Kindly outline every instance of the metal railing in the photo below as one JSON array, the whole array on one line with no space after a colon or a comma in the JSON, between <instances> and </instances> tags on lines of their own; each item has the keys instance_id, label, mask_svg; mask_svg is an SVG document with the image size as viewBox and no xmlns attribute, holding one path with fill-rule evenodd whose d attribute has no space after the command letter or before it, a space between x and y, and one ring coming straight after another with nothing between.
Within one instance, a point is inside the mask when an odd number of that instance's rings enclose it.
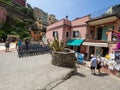
<instances>
[{"instance_id":1,"label":"metal railing","mask_svg":"<svg viewBox=\"0 0 120 90\"><path fill-rule=\"evenodd\" d=\"M112 6L110 6L102 9L89 14L91 15L91 18L97 18L107 16L114 14L118 12L120 12L120 4Z\"/></svg>"}]
</instances>

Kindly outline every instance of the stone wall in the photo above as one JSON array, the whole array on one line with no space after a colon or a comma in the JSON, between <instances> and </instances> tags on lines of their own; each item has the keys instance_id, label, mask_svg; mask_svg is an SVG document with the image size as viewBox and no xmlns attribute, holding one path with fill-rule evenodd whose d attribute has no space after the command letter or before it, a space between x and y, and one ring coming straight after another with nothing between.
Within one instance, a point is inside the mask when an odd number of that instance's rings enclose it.
<instances>
[{"instance_id":1,"label":"stone wall","mask_svg":"<svg viewBox=\"0 0 120 90\"><path fill-rule=\"evenodd\" d=\"M75 61L76 57L75 56L75 52L71 50L67 52L57 52L53 51L52 54L52 64L56 66L67 67L75 67Z\"/></svg>"}]
</instances>

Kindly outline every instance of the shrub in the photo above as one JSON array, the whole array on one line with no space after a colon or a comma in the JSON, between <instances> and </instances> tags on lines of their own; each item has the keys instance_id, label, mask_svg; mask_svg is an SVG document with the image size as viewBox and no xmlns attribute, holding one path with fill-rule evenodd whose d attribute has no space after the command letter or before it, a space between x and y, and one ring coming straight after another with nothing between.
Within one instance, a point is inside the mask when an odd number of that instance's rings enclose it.
<instances>
[{"instance_id":1,"label":"shrub","mask_svg":"<svg viewBox=\"0 0 120 90\"><path fill-rule=\"evenodd\" d=\"M64 44L63 40L59 41L59 39L55 37L54 36L54 41L50 42L48 39L47 41L50 47L55 51L63 51L65 47Z\"/></svg>"}]
</instances>

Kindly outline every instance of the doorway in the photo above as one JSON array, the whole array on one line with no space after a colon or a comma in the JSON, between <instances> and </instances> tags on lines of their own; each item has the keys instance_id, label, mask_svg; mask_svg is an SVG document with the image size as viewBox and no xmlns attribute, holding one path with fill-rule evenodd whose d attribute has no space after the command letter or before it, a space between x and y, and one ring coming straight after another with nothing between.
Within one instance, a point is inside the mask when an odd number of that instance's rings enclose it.
<instances>
[{"instance_id":1,"label":"doorway","mask_svg":"<svg viewBox=\"0 0 120 90\"><path fill-rule=\"evenodd\" d=\"M97 30L97 40L101 40L102 38L102 28L104 27L98 27Z\"/></svg>"}]
</instances>

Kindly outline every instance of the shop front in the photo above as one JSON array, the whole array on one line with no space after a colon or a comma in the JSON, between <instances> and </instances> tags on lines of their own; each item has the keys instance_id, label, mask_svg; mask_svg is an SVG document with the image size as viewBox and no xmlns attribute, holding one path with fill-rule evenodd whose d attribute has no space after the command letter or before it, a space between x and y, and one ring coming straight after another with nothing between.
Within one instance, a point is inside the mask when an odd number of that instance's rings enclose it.
<instances>
[{"instance_id":1,"label":"shop front","mask_svg":"<svg viewBox=\"0 0 120 90\"><path fill-rule=\"evenodd\" d=\"M70 39L69 41L68 39L67 45L68 47L76 52L80 52L80 46L83 42L85 40L81 39Z\"/></svg>"},{"instance_id":2,"label":"shop front","mask_svg":"<svg viewBox=\"0 0 120 90\"><path fill-rule=\"evenodd\" d=\"M84 45L88 47L88 51L87 60L90 60L90 55L93 54L97 56L99 55L103 57L105 57L108 53L109 52L108 43L92 42L83 42L82 46L83 45Z\"/></svg>"}]
</instances>

